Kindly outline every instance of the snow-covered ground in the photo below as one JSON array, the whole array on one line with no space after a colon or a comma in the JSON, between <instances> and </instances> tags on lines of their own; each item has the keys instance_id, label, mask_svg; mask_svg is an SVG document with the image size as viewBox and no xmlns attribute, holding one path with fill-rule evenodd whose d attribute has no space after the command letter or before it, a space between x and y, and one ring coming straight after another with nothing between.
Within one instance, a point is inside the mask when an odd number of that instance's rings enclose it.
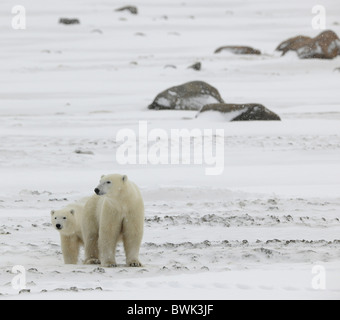
<instances>
[{"instance_id":1,"label":"snow-covered ground","mask_svg":"<svg viewBox=\"0 0 340 320\"><path fill-rule=\"evenodd\" d=\"M252 298L340 299L340 73L332 71L340 66L340 58L329 61L315 60L299 60L294 53L283 57L273 51L281 41L299 34L314 36L321 32L311 27L313 2L308 0L277 2L269 1L135 0L140 15L114 12L125 2L93 0L21 1L27 12L27 30L11 29L11 9L16 1L2 0L0 6L0 174L1 178L0 209L0 299L52 299L56 298L117 299L227 299ZM133 269L124 267L124 253L121 246L118 253L118 269L105 269L95 266L63 266L59 235L50 225L50 211L91 194L101 175L115 172L126 174L141 187L146 205L145 236L141 252L144 268ZM205 176L206 165L119 165L116 160L116 134L123 129L138 131L140 121L147 121L148 129L161 129L167 132L175 128L224 129L225 164L223 175ZM195 118L196 112L176 111L152 112L146 108L161 90L193 80L206 81L218 89L225 101L235 103L261 103L281 116L283 122L226 123L217 117ZM262 56L239 56L226 53L215 55L214 50L224 45L247 45L263 51ZM327 27L340 34L340 4L330 0L320 0L327 10ZM12 287L12 268L17 265L25 267L28 293L21 293ZM80 18L81 25L67 26L58 24L60 17ZM186 68L198 61L204 65L200 72ZM325 290L317 289L325 279Z\"/></svg>"}]
</instances>

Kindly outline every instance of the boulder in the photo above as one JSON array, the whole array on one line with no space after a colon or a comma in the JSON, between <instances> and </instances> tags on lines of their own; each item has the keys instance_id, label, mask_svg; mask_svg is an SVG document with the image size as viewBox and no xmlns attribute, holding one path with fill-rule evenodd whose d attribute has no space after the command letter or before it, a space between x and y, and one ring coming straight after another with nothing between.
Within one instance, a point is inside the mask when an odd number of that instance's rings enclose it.
<instances>
[{"instance_id":1,"label":"boulder","mask_svg":"<svg viewBox=\"0 0 340 320\"><path fill-rule=\"evenodd\" d=\"M202 109L205 105L215 103L224 103L224 102L217 89L208 84L204 82L198 81L194 81L178 86L173 87L164 91L157 96L152 104L147 108L154 110L191 110L198 111Z\"/></svg>"},{"instance_id":2,"label":"boulder","mask_svg":"<svg viewBox=\"0 0 340 320\"><path fill-rule=\"evenodd\" d=\"M252 47L242 46L223 46L225 47L221 47L216 50L215 53L216 54L220 53L224 51L230 52L234 54L245 55L260 55L261 53L261 51L253 48Z\"/></svg>"},{"instance_id":3,"label":"boulder","mask_svg":"<svg viewBox=\"0 0 340 320\"><path fill-rule=\"evenodd\" d=\"M304 36L298 36L287 40L283 42L278 46L276 50L282 52L282 55L284 55L289 51L296 51L300 59L332 59L339 55L340 55L340 40L338 36L332 31L328 30L323 32L315 38L311 38Z\"/></svg>"},{"instance_id":4,"label":"boulder","mask_svg":"<svg viewBox=\"0 0 340 320\"><path fill-rule=\"evenodd\" d=\"M119 8L114 11L118 12L127 11L134 15L137 15L138 13L138 8L134 6L126 6Z\"/></svg>"},{"instance_id":5,"label":"boulder","mask_svg":"<svg viewBox=\"0 0 340 320\"><path fill-rule=\"evenodd\" d=\"M198 116L203 113L211 111L219 112L224 115L228 116L229 121L279 121L281 120L279 116L262 105L260 104L226 104L210 104L203 107L199 113Z\"/></svg>"}]
</instances>

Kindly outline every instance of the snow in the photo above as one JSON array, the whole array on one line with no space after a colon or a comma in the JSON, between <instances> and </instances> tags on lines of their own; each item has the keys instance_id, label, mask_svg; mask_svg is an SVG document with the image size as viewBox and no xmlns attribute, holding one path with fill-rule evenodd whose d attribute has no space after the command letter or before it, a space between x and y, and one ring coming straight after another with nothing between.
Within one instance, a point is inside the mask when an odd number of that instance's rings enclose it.
<instances>
[{"instance_id":1,"label":"snow","mask_svg":"<svg viewBox=\"0 0 340 320\"><path fill-rule=\"evenodd\" d=\"M171 102L165 98L163 97L159 98L158 98L156 102L158 104L165 107L170 108L171 106Z\"/></svg>"},{"instance_id":2,"label":"snow","mask_svg":"<svg viewBox=\"0 0 340 320\"><path fill-rule=\"evenodd\" d=\"M339 74L332 71L340 65L339 57L333 60L299 60L295 53L282 57L273 51L282 40L301 34L315 37L321 30L312 30L311 1L285 1L284 5L271 1L232 1L216 0L208 3L202 0L171 1L139 0L134 3L139 9L139 15L113 11L121 5L99 0L21 1L27 12L27 29L14 31L11 27L13 0L2 0L0 6L0 24L2 47L0 54L0 173L2 180L0 199L0 299L313 299L340 299L340 145ZM125 268L123 247L118 247L118 269L102 269L97 266L64 266L62 259L59 236L50 223L50 211L91 195L102 174L115 173L126 174L141 187L146 206L145 235L141 251L142 268ZM121 165L116 162L117 135L121 130L130 129L139 134L139 121L147 121L148 130L161 129L169 133L174 129L224 129L224 172L217 176L206 176L206 165ZM202 80L217 88L227 103L260 103L281 116L282 122L228 122L211 114L196 119L197 111L153 111L146 109L157 94L171 87L195 80ZM215 49L224 45L245 45L259 48L265 54L258 56L214 55ZM319 0L327 9L327 27L340 34L338 5L330 0ZM12 268L17 265L25 267L28 293L12 288ZM322 273L314 272L319 265L325 270L325 291L313 285ZM60 17L79 18L80 25L67 26L58 24ZM186 67L200 60L204 67L199 73ZM174 64L177 68L163 68Z\"/></svg>"},{"instance_id":3,"label":"snow","mask_svg":"<svg viewBox=\"0 0 340 320\"><path fill-rule=\"evenodd\" d=\"M203 119L213 121L219 122L217 121L223 122L227 122L231 121L239 116L246 111L242 110L234 111L227 113L222 113L217 111L211 110L212 111L207 111L203 113L199 114L200 119L201 118L205 118Z\"/></svg>"}]
</instances>

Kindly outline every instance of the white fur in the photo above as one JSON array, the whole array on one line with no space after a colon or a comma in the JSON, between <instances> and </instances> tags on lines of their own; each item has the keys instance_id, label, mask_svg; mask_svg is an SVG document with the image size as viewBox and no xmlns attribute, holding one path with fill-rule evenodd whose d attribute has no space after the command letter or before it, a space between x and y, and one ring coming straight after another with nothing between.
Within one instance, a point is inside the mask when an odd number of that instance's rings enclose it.
<instances>
[{"instance_id":1,"label":"white fur","mask_svg":"<svg viewBox=\"0 0 340 320\"><path fill-rule=\"evenodd\" d=\"M81 203L72 204L60 210L51 212L51 220L54 227L60 234L62 251L65 264L77 264L78 262L79 252L80 248L83 244L83 237L81 227L83 215L84 208L85 204L80 202Z\"/></svg>"},{"instance_id":2,"label":"white fur","mask_svg":"<svg viewBox=\"0 0 340 320\"><path fill-rule=\"evenodd\" d=\"M84 217L82 225L82 231L84 236L85 250L85 264L93 264L99 259L103 267L111 267L116 266L116 247L119 240L123 240L126 257L126 262L128 266L137 267L141 266L139 259L139 252L143 236L144 224L144 203L138 187L125 176L117 175L113 175L103 176L98 187L94 190L99 194L93 196L86 204L84 212Z\"/></svg>"}]
</instances>

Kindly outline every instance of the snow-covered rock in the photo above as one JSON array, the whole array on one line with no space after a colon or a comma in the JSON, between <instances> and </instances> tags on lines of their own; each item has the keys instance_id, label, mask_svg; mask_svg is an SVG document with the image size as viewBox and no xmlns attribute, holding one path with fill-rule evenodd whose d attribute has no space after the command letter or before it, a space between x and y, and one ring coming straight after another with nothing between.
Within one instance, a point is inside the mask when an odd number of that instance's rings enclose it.
<instances>
[{"instance_id":1,"label":"snow-covered rock","mask_svg":"<svg viewBox=\"0 0 340 320\"><path fill-rule=\"evenodd\" d=\"M126 6L119 8L114 11L119 12L120 12L124 11L129 12L134 15L137 15L138 13L138 8L135 6Z\"/></svg>"},{"instance_id":2,"label":"snow-covered rock","mask_svg":"<svg viewBox=\"0 0 340 320\"><path fill-rule=\"evenodd\" d=\"M210 112L219 112L226 116L228 121L279 121L281 120L279 116L262 105L260 104L211 104L203 107L199 114L199 115L203 113Z\"/></svg>"},{"instance_id":3,"label":"snow-covered rock","mask_svg":"<svg viewBox=\"0 0 340 320\"><path fill-rule=\"evenodd\" d=\"M224 103L223 99L217 89L206 83L201 81L194 81L178 86L168 89L161 93L156 97L154 101L149 107L149 109L160 110L195 110L200 111L206 104L220 103Z\"/></svg>"},{"instance_id":4,"label":"snow-covered rock","mask_svg":"<svg viewBox=\"0 0 340 320\"><path fill-rule=\"evenodd\" d=\"M328 30L323 32L315 38L306 37L301 35L287 40L283 42L277 47L276 51L282 51L282 55L285 55L289 51L296 51L300 59L332 59L339 55L340 55L340 40L338 36L332 31Z\"/></svg>"},{"instance_id":5,"label":"snow-covered rock","mask_svg":"<svg viewBox=\"0 0 340 320\"><path fill-rule=\"evenodd\" d=\"M217 54L225 51L230 52L234 54L245 55L261 55L261 51L257 49L251 48L253 47L243 46L226 46L218 48L215 52L215 54Z\"/></svg>"}]
</instances>

